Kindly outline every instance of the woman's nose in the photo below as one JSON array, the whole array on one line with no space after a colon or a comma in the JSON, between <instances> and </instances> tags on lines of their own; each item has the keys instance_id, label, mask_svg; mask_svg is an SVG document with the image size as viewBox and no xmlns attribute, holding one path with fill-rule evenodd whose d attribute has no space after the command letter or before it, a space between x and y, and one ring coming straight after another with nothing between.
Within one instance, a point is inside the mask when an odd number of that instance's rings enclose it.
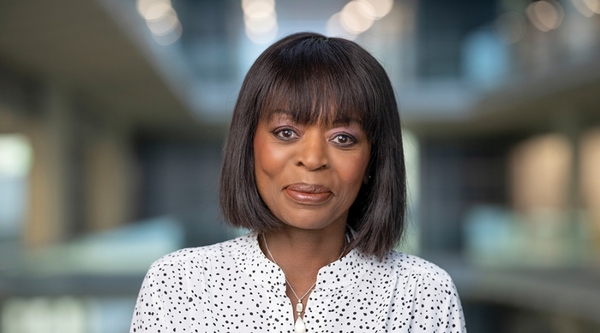
<instances>
[{"instance_id":1,"label":"woman's nose","mask_svg":"<svg viewBox=\"0 0 600 333\"><path fill-rule=\"evenodd\" d=\"M309 170L317 170L327 168L329 163L327 153L327 145L322 134L315 130L316 131L306 131L300 143L300 147L297 159L297 165L306 167Z\"/></svg>"}]
</instances>

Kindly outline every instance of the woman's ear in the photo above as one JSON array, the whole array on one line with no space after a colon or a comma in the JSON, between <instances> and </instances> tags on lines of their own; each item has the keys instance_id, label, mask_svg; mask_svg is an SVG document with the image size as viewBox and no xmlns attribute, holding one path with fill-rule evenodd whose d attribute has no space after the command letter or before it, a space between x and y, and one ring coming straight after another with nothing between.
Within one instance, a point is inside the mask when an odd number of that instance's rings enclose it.
<instances>
[{"instance_id":1,"label":"woman's ear","mask_svg":"<svg viewBox=\"0 0 600 333\"><path fill-rule=\"evenodd\" d=\"M371 176L367 174L365 174L363 179L363 183L364 185L368 184L369 180L370 182Z\"/></svg>"}]
</instances>

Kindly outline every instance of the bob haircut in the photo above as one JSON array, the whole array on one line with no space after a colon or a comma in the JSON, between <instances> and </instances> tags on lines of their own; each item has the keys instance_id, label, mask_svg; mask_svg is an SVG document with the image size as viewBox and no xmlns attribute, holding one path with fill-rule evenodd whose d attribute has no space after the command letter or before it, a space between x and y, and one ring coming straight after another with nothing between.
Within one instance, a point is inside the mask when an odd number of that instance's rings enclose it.
<instances>
[{"instance_id":1,"label":"bob haircut","mask_svg":"<svg viewBox=\"0 0 600 333\"><path fill-rule=\"evenodd\" d=\"M350 246L356 247L365 254L382 258L392 249L402 236L404 228L406 204L406 185L401 130L397 104L391 83L385 71L375 58L354 42L339 38L330 38L314 33L297 33L284 38L269 47L259 56L245 77L236 103L225 149L220 181L220 205L225 218L233 226L246 228L259 233L279 228L283 223L274 216L260 197L255 180L253 140L259 120L266 119L276 110L285 109L295 122L308 125L320 122L342 122L357 121L365 132L371 147L367 184L363 184L349 212L347 223L355 232Z\"/></svg>"}]
</instances>

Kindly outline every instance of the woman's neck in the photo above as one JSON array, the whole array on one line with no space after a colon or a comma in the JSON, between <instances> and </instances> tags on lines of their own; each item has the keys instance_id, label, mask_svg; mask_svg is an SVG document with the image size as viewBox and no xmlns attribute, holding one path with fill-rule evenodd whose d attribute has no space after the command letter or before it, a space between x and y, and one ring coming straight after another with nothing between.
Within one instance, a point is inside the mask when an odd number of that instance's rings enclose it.
<instances>
[{"instance_id":1,"label":"woman's neck","mask_svg":"<svg viewBox=\"0 0 600 333\"><path fill-rule=\"evenodd\" d=\"M284 272L288 281L296 288L300 290L308 289L316 280L319 269L335 261L341 257L346 245L345 226L328 228L325 230L308 230L289 227L286 226L276 231L262 234L261 248L267 257L271 260L275 261ZM269 250L268 252L265 243L267 244Z\"/></svg>"},{"instance_id":2,"label":"woman's neck","mask_svg":"<svg viewBox=\"0 0 600 333\"><path fill-rule=\"evenodd\" d=\"M284 266L294 265L299 262L305 262L311 266L318 266L320 268L338 259L346 241L345 231L345 227L329 228L326 230L308 230L290 227L286 226L278 230L264 234L264 238L267 239L269 248L271 253L275 258L270 258L275 260L279 265Z\"/></svg>"},{"instance_id":3,"label":"woman's neck","mask_svg":"<svg viewBox=\"0 0 600 333\"><path fill-rule=\"evenodd\" d=\"M303 304L299 309L306 309L309 297L316 284L317 276L320 269L344 255L346 250L345 224L341 229L333 225L324 230L307 230L285 226L281 229L273 232L262 234L259 243L264 254L282 269L285 275L287 284L286 289L286 295L291 299L295 322L303 310L298 310L299 303Z\"/></svg>"}]
</instances>

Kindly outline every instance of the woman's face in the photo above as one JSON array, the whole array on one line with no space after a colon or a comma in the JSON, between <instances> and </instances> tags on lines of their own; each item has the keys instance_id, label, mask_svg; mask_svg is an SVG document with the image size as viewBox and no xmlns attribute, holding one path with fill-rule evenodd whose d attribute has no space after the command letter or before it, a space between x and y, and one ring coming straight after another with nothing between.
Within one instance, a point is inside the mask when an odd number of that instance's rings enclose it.
<instances>
[{"instance_id":1,"label":"woman's face","mask_svg":"<svg viewBox=\"0 0 600 333\"><path fill-rule=\"evenodd\" d=\"M370 154L370 145L365 134L358 123L304 125L296 123L284 112L276 112L268 119L259 121L254 139L255 178L260 196L274 215L288 225L297 228L318 230L334 225L345 225L350 207L354 201L362 184L367 179L366 175Z\"/></svg>"}]
</instances>

